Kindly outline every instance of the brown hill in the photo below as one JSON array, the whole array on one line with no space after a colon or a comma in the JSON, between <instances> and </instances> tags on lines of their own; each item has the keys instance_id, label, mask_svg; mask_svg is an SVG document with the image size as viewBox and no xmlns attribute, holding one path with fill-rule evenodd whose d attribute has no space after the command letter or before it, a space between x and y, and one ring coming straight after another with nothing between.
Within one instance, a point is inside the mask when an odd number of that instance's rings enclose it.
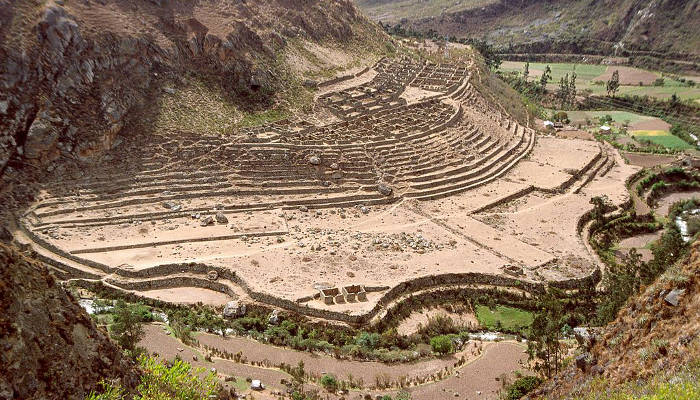
<instances>
[{"instance_id":1,"label":"brown hill","mask_svg":"<svg viewBox=\"0 0 700 400\"><path fill-rule=\"evenodd\" d=\"M434 30L444 35L454 35L458 37L479 37L504 47L505 51L520 53L556 53L623 54L629 50L631 55L649 52L700 57L700 34L696 28L700 22L700 3L696 0L663 0L659 1L643 0L567 0L563 1L541 0L466 0L455 2L440 0L421 1L413 0L356 0L358 5L376 19L393 24L399 22L420 31Z\"/></svg>"},{"instance_id":2,"label":"brown hill","mask_svg":"<svg viewBox=\"0 0 700 400\"><path fill-rule=\"evenodd\" d=\"M349 0L196 1L176 0L90 0L78 1L0 0L0 133L0 175L9 167L17 170L27 161L40 165L58 157L88 160L117 143L116 136L142 107L156 102L163 93L163 80L177 80L190 73L203 77L223 91L230 101L250 109L270 105L289 77L285 72L285 52L291 45L301 43L326 43L337 48L357 40L372 48L382 42L376 38L382 31L361 15Z\"/></svg>"},{"instance_id":3,"label":"brown hill","mask_svg":"<svg viewBox=\"0 0 700 400\"><path fill-rule=\"evenodd\" d=\"M106 333L96 328L94 323L71 295L58 286L45 266L23 255L14 248L0 244L0 349L0 399L83 399L103 379L120 381L127 387L133 386L136 377L131 366L122 356L121 351L108 337Z\"/></svg>"}]
</instances>

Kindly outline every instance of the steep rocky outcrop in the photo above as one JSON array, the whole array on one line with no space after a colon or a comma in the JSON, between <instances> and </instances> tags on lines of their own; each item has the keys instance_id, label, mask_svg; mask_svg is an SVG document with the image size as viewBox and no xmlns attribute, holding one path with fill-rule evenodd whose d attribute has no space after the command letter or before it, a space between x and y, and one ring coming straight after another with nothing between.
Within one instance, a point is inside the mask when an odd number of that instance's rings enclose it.
<instances>
[{"instance_id":1,"label":"steep rocky outcrop","mask_svg":"<svg viewBox=\"0 0 700 400\"><path fill-rule=\"evenodd\" d=\"M120 349L110 340L105 332L99 329L71 295L58 286L45 266L24 256L14 248L0 244L0 350L0 399L82 399L104 379L118 381L126 387L133 387L138 379L131 364L124 359Z\"/></svg>"},{"instance_id":2,"label":"steep rocky outcrop","mask_svg":"<svg viewBox=\"0 0 700 400\"><path fill-rule=\"evenodd\" d=\"M85 161L119 143L117 134L141 106L154 101L162 91L158 84L163 77L176 78L186 72L204 75L218 82L232 98L249 107L266 104L280 84L275 68L278 56L289 40L328 41L345 42L356 39L358 30L377 29L360 15L349 0L322 1L318 0L229 1L145 0L0 0L0 161L0 174L13 172L27 163L40 167L59 157Z\"/></svg>"}]
</instances>

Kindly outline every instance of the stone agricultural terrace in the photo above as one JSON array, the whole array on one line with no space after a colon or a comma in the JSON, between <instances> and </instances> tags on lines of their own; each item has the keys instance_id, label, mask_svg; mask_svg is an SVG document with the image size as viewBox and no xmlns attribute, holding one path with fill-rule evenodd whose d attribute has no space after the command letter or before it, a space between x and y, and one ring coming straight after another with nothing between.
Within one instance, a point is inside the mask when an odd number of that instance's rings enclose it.
<instances>
[{"instance_id":1,"label":"stone agricultural terrace","mask_svg":"<svg viewBox=\"0 0 700 400\"><path fill-rule=\"evenodd\" d=\"M453 286L480 288L495 286L532 292L547 283L570 289L598 282L599 264L582 237L582 215L591 208L590 197L606 193L616 205L628 201L624 181L637 170L624 164L615 150L593 141L544 136L510 118L499 106L487 102L470 80L473 68L469 60L441 65L400 58L383 60L359 73L319 85L316 100L317 118L285 120L222 137L201 132L169 136L156 136L121 144L101 170L45 186L38 202L21 218L18 238L31 245L62 279L99 280L111 287L169 301L223 304L232 299L265 304L319 318L365 324L403 296Z\"/></svg>"}]
</instances>

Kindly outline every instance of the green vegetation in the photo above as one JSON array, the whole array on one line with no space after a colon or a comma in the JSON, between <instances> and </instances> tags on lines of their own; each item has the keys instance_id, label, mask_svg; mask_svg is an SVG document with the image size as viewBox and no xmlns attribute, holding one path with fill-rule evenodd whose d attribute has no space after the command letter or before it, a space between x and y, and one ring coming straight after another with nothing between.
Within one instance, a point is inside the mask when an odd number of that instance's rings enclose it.
<instances>
[{"instance_id":1,"label":"green vegetation","mask_svg":"<svg viewBox=\"0 0 700 400\"><path fill-rule=\"evenodd\" d=\"M454 346L451 337L444 335L434 337L430 340L430 344L433 352L440 354L449 354L454 352Z\"/></svg>"},{"instance_id":2,"label":"green vegetation","mask_svg":"<svg viewBox=\"0 0 700 400\"><path fill-rule=\"evenodd\" d=\"M164 93L159 98L159 110L154 123L155 130L172 133L183 132L224 135L232 133L237 124L243 116L242 111L222 91L218 85L209 84L201 78L191 77L184 84L173 89L173 93Z\"/></svg>"},{"instance_id":3,"label":"green vegetation","mask_svg":"<svg viewBox=\"0 0 700 400\"><path fill-rule=\"evenodd\" d=\"M572 397L577 400L694 400L700 398L700 366L696 361L691 365L687 366L679 372L673 373L665 373L662 369L650 379L643 381L635 381L620 385L614 385L605 378L598 377L588 384L583 395Z\"/></svg>"},{"instance_id":4,"label":"green vegetation","mask_svg":"<svg viewBox=\"0 0 700 400\"><path fill-rule=\"evenodd\" d=\"M509 332L520 332L525 333L533 322L533 313L515 308L499 305L492 309L487 306L481 305L477 305L475 309L477 318L480 324L490 330L503 330Z\"/></svg>"},{"instance_id":5,"label":"green vegetation","mask_svg":"<svg viewBox=\"0 0 700 400\"><path fill-rule=\"evenodd\" d=\"M142 339L145 333L141 323L153 321L153 316L143 305L139 304L128 305L123 301L118 301L114 307L113 314L113 323L110 327L110 334L125 350L134 351L138 342Z\"/></svg>"},{"instance_id":6,"label":"green vegetation","mask_svg":"<svg viewBox=\"0 0 700 400\"><path fill-rule=\"evenodd\" d=\"M505 398L507 400L518 400L526 395L536 388L542 383L542 379L538 377L534 376L525 376L518 379L509 386L506 393Z\"/></svg>"},{"instance_id":7,"label":"green vegetation","mask_svg":"<svg viewBox=\"0 0 700 400\"><path fill-rule=\"evenodd\" d=\"M141 380L133 395L128 395L124 389L107 382L102 383L103 388L102 393L90 393L85 400L124 400L133 398L135 400L207 400L218 394L219 386L213 373L205 374L204 369L193 369L190 364L177 359L173 361L170 367L153 358L141 356L138 361L142 373Z\"/></svg>"},{"instance_id":8,"label":"green vegetation","mask_svg":"<svg viewBox=\"0 0 700 400\"><path fill-rule=\"evenodd\" d=\"M327 375L323 375L320 381L321 386L325 389L332 392L336 391L338 387L338 382L336 378L332 375L326 374Z\"/></svg>"},{"instance_id":9,"label":"green vegetation","mask_svg":"<svg viewBox=\"0 0 700 400\"><path fill-rule=\"evenodd\" d=\"M537 297L538 310L535 314L528 338L528 358L533 364L533 369L550 378L560 370L565 353L560 341L562 335L567 333L566 329L571 329L566 323L566 312L559 291L553 288L549 288Z\"/></svg>"}]
</instances>

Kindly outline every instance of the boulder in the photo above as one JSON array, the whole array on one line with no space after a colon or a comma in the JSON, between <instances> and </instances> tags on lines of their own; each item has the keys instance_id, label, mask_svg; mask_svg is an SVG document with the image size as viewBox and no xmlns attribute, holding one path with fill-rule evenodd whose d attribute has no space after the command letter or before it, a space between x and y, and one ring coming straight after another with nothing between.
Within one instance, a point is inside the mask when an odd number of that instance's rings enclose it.
<instances>
[{"instance_id":1,"label":"boulder","mask_svg":"<svg viewBox=\"0 0 700 400\"><path fill-rule=\"evenodd\" d=\"M379 183L377 187L377 189L379 192L381 194L385 196L389 196L393 193L393 189L388 185L384 183Z\"/></svg>"},{"instance_id":2,"label":"boulder","mask_svg":"<svg viewBox=\"0 0 700 400\"><path fill-rule=\"evenodd\" d=\"M237 301L229 301L225 306L222 314L224 318L234 318L241 317L245 316L246 312L246 305Z\"/></svg>"},{"instance_id":3,"label":"boulder","mask_svg":"<svg viewBox=\"0 0 700 400\"><path fill-rule=\"evenodd\" d=\"M178 211L181 209L181 205L173 201L166 201L162 203L162 205L163 207L172 211Z\"/></svg>"},{"instance_id":4,"label":"boulder","mask_svg":"<svg viewBox=\"0 0 700 400\"><path fill-rule=\"evenodd\" d=\"M207 216L207 217L203 219L200 223L201 226L204 227L210 225L212 225L214 222L214 218L211 216Z\"/></svg>"},{"instance_id":5,"label":"boulder","mask_svg":"<svg viewBox=\"0 0 700 400\"><path fill-rule=\"evenodd\" d=\"M321 161L319 157L314 155L315 156L308 157L310 158L308 160L310 164L315 165L320 165L321 163Z\"/></svg>"},{"instance_id":6,"label":"boulder","mask_svg":"<svg viewBox=\"0 0 700 400\"><path fill-rule=\"evenodd\" d=\"M217 212L215 216L217 222L221 224L225 224L228 223L228 220L226 216L221 212Z\"/></svg>"},{"instance_id":7,"label":"boulder","mask_svg":"<svg viewBox=\"0 0 700 400\"><path fill-rule=\"evenodd\" d=\"M46 152L50 151L55 144L59 136L57 131L53 127L49 121L37 118L32 123L27 133L27 137L24 146L24 154L26 158L33 159L40 159Z\"/></svg>"},{"instance_id":8,"label":"boulder","mask_svg":"<svg viewBox=\"0 0 700 400\"><path fill-rule=\"evenodd\" d=\"M268 319L268 324L274 325L278 325L280 322L279 310L273 310Z\"/></svg>"},{"instance_id":9,"label":"boulder","mask_svg":"<svg viewBox=\"0 0 700 400\"><path fill-rule=\"evenodd\" d=\"M668 304L675 307L679 304L680 298L684 295L685 291L685 289L675 289L673 290L672 290L665 296L664 301Z\"/></svg>"},{"instance_id":10,"label":"boulder","mask_svg":"<svg viewBox=\"0 0 700 400\"><path fill-rule=\"evenodd\" d=\"M4 226L0 225L0 242L10 242L13 240L13 236L11 232Z\"/></svg>"}]
</instances>

